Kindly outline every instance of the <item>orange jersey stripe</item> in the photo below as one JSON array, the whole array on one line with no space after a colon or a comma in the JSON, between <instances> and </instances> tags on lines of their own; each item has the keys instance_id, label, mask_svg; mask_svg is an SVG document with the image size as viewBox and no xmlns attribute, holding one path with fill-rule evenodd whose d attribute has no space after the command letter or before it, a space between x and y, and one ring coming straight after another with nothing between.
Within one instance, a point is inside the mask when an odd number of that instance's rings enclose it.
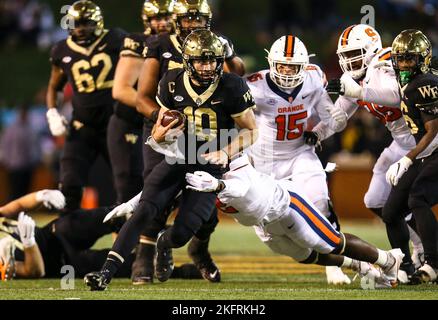
<instances>
[{"instance_id":1,"label":"orange jersey stripe","mask_svg":"<svg viewBox=\"0 0 438 320\"><path fill-rule=\"evenodd\" d=\"M325 226L300 200L294 197L290 197L292 203L298 207L318 228L320 231L332 241L336 244L340 244L340 238Z\"/></svg>"}]
</instances>

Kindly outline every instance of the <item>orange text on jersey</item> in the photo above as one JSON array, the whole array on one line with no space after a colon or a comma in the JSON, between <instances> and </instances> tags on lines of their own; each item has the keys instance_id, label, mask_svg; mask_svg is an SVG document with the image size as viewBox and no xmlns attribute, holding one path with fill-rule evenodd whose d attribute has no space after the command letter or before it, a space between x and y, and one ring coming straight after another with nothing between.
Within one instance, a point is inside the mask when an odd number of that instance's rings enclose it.
<instances>
[{"instance_id":1,"label":"orange text on jersey","mask_svg":"<svg viewBox=\"0 0 438 320\"><path fill-rule=\"evenodd\" d=\"M304 105L302 104L295 106L283 107L279 107L278 109L278 113L286 113L299 111L304 109Z\"/></svg>"}]
</instances>

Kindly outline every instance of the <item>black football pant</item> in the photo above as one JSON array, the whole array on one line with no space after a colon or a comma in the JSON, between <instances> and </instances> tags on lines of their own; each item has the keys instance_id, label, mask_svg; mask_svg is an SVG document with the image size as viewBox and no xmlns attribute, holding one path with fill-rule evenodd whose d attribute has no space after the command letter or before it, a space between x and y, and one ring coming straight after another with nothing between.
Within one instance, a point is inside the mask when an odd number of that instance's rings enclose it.
<instances>
[{"instance_id":1,"label":"black football pant","mask_svg":"<svg viewBox=\"0 0 438 320\"><path fill-rule=\"evenodd\" d=\"M73 265L76 277L82 277L87 273L91 272L100 268L105 261L109 251L108 249L96 250L90 249L99 238L115 231L118 227L114 222L103 224L102 222L105 216L111 211L113 207L102 207L92 210L85 210L79 209L64 214L41 229L37 229L36 236L37 242L41 250L45 261L50 261L57 258L59 251L62 261L57 263L49 263L46 267L46 277L60 277L60 267L63 265ZM131 272L131 266L135 256L132 254L127 257L127 262L120 268L116 274L117 277L129 277Z\"/></svg>"},{"instance_id":2,"label":"black football pant","mask_svg":"<svg viewBox=\"0 0 438 320\"><path fill-rule=\"evenodd\" d=\"M135 196L141 191L143 184L143 165L142 148L144 147L142 143L142 127L132 123L113 114L110 119L108 126L107 144L111 162L118 204L126 202Z\"/></svg>"},{"instance_id":3,"label":"black football pant","mask_svg":"<svg viewBox=\"0 0 438 320\"><path fill-rule=\"evenodd\" d=\"M175 201L171 201L168 207L162 212L155 216L144 228L141 234L151 239L155 239L160 231L165 227L169 216L172 213L172 209L180 206ZM152 171L165 157L161 154L155 151L148 145L144 145L143 148L144 170L143 174L145 182L147 180L148 176ZM208 239L211 234L213 233L218 222L217 215L217 210L214 206L212 214L212 220L204 224L196 234L196 238L203 240ZM144 143L151 134L152 128L152 123L146 123L143 129L143 139Z\"/></svg>"},{"instance_id":4,"label":"black football pant","mask_svg":"<svg viewBox=\"0 0 438 320\"><path fill-rule=\"evenodd\" d=\"M215 204L216 194L212 193L204 193L186 189L185 175L188 171L192 173L197 170L205 170L207 166L199 166L175 164L171 165L164 160L157 165L149 175L144 184L142 196L139 205L130 219L125 223L120 231L112 250L116 252L124 258L127 257L137 243L140 235L146 225L150 224L152 220L166 209L180 191L182 191L181 201L178 214L171 229L171 237L172 247L180 247L184 245L200 230L202 225L217 221L214 208ZM220 177L220 170L211 170L210 173L216 177Z\"/></svg>"},{"instance_id":5,"label":"black football pant","mask_svg":"<svg viewBox=\"0 0 438 320\"><path fill-rule=\"evenodd\" d=\"M98 129L92 128L79 123L73 119L70 127L70 131L67 137L61 159L61 186L60 188L66 199L66 211L79 209L82 197L82 188L87 184L89 171L91 167L99 155L102 155L106 162L110 165L109 157L106 138L106 128Z\"/></svg>"},{"instance_id":6,"label":"black football pant","mask_svg":"<svg viewBox=\"0 0 438 320\"><path fill-rule=\"evenodd\" d=\"M416 222L417 230L423 244L425 252L425 260L431 265L436 268L438 267L437 236L437 225L435 215L431 209L438 201L438 152L436 152L429 157L419 160L415 160L409 169L401 178L397 186L393 187L386 203L383 209L383 221L385 222L389 240L393 248L401 248L405 255L404 262L411 262L409 247L409 233L406 222L404 219L406 215L412 212Z\"/></svg>"}]
</instances>

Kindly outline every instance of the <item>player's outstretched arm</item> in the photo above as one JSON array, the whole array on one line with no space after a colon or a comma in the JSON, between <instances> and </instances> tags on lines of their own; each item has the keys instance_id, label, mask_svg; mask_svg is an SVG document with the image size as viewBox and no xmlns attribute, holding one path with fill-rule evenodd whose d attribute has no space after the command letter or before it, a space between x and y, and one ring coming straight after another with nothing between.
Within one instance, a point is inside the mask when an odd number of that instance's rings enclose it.
<instances>
[{"instance_id":1,"label":"player's outstretched arm","mask_svg":"<svg viewBox=\"0 0 438 320\"><path fill-rule=\"evenodd\" d=\"M50 78L46 97L46 101L48 108L47 114L47 118L50 130L53 136L60 136L66 133L66 124L67 122L63 116L58 113L57 108L58 92L62 90L67 80L65 75L60 67L52 65L51 74Z\"/></svg>"},{"instance_id":2,"label":"player's outstretched arm","mask_svg":"<svg viewBox=\"0 0 438 320\"><path fill-rule=\"evenodd\" d=\"M51 208L62 209L65 205L65 198L62 193L58 190L43 190L28 194L10 202L4 206L0 207L0 215L9 218L16 219L18 215L21 211L28 211L34 209L43 203L47 208Z\"/></svg>"}]
</instances>

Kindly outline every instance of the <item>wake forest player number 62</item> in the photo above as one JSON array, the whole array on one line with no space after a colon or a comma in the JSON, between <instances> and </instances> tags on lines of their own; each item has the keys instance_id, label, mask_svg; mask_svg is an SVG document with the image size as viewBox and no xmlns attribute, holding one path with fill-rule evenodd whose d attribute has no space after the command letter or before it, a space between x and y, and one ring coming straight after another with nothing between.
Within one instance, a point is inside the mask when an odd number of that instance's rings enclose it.
<instances>
[{"instance_id":1,"label":"wake forest player number 62","mask_svg":"<svg viewBox=\"0 0 438 320\"><path fill-rule=\"evenodd\" d=\"M82 195L82 188L87 180L89 169L99 154L109 163L106 136L108 122L113 110L114 102L111 91L115 69L119 56L119 51L126 33L119 29L105 30L103 18L100 8L90 1L77 1L71 7L68 12L69 17L74 21L74 29L70 29L70 36L65 40L60 41L52 48L51 55L52 70L48 88L47 101L48 109L47 116L51 132L55 136L67 135L65 147L61 159L61 190L66 198L66 208L74 209L79 207ZM73 110L72 119L67 129L66 120L57 112L57 91L61 90L68 81L73 86Z\"/></svg>"}]
</instances>

